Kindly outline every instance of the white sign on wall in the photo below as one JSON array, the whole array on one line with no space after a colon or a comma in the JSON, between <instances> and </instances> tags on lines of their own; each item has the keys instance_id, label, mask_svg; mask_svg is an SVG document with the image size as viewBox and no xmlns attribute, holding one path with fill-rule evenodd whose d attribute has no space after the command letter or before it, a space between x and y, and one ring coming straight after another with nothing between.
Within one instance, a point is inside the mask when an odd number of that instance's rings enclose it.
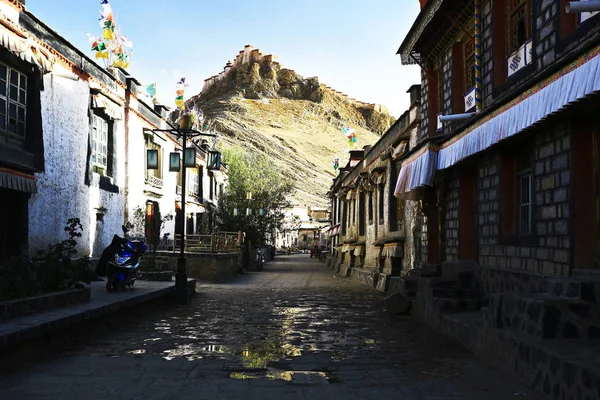
<instances>
[{"instance_id":1,"label":"white sign on wall","mask_svg":"<svg viewBox=\"0 0 600 400\"><path fill-rule=\"evenodd\" d=\"M437 131L443 130L442 129L442 123L440 119L440 116L443 114L439 113L441 114L437 114Z\"/></svg>"},{"instance_id":2,"label":"white sign on wall","mask_svg":"<svg viewBox=\"0 0 600 400\"><path fill-rule=\"evenodd\" d=\"M467 112L471 110L471 109L475 107L476 98L475 94L476 92L476 88L472 88L471 90L464 95L464 106L465 112Z\"/></svg>"},{"instance_id":3,"label":"white sign on wall","mask_svg":"<svg viewBox=\"0 0 600 400\"><path fill-rule=\"evenodd\" d=\"M532 58L533 58L532 54L533 50L533 45L532 40L529 40L525 45L525 50L526 64L528 65L532 63Z\"/></svg>"},{"instance_id":4,"label":"white sign on wall","mask_svg":"<svg viewBox=\"0 0 600 400\"><path fill-rule=\"evenodd\" d=\"M512 76L515 73L521 69L526 66L525 51L525 46L521 46L517 51L510 55L507 61L507 65L508 77Z\"/></svg>"}]
</instances>

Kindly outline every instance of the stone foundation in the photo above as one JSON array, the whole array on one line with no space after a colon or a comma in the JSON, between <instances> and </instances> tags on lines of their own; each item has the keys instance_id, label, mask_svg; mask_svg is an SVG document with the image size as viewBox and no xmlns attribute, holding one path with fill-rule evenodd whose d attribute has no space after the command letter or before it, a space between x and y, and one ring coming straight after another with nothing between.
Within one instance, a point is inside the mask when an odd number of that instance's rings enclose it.
<instances>
[{"instance_id":1,"label":"stone foundation","mask_svg":"<svg viewBox=\"0 0 600 400\"><path fill-rule=\"evenodd\" d=\"M352 266L351 268L350 266L343 264L339 264L338 269L337 267L336 273L340 276L346 277L350 277L351 275Z\"/></svg>"},{"instance_id":2,"label":"stone foundation","mask_svg":"<svg viewBox=\"0 0 600 400\"><path fill-rule=\"evenodd\" d=\"M0 321L4 321L15 318L43 312L57 308L65 307L77 304L89 302L91 293L89 288L82 288L53 293L50 293L32 297L0 302Z\"/></svg>"},{"instance_id":3,"label":"stone foundation","mask_svg":"<svg viewBox=\"0 0 600 400\"><path fill-rule=\"evenodd\" d=\"M513 271L478 268L475 279L470 280L462 277L452 280L447 277L422 277L418 279L417 295L412 300L411 315L456 341L482 358L520 377L529 383L531 387L556 399L600 399L600 368L595 367L596 353L600 354L600 343L596 341L600 336L600 280L572 278L546 277ZM486 289L482 291L505 289L507 293L492 293L487 300L475 298L479 290L465 287L470 283L474 285L479 283ZM390 292L406 291L406 277L399 278L393 277L390 283Z\"/></svg>"},{"instance_id":4,"label":"stone foundation","mask_svg":"<svg viewBox=\"0 0 600 400\"><path fill-rule=\"evenodd\" d=\"M374 288L377 286L377 282L379 277L379 273L366 269L356 268L352 268L351 271L350 277L355 280Z\"/></svg>"},{"instance_id":5,"label":"stone foundation","mask_svg":"<svg viewBox=\"0 0 600 400\"><path fill-rule=\"evenodd\" d=\"M209 283L225 282L235 277L239 268L239 253L213 254L204 254L200 253L194 254L190 253L186 254L187 266L187 273L189 278L197 279L202 282L211 282ZM175 272L177 269L177 260L179 255L174 253L169 253L169 269Z\"/></svg>"},{"instance_id":6,"label":"stone foundation","mask_svg":"<svg viewBox=\"0 0 600 400\"><path fill-rule=\"evenodd\" d=\"M385 292L384 293L388 291L390 285L391 275L380 273L377 282L376 289L381 292Z\"/></svg>"}]
</instances>

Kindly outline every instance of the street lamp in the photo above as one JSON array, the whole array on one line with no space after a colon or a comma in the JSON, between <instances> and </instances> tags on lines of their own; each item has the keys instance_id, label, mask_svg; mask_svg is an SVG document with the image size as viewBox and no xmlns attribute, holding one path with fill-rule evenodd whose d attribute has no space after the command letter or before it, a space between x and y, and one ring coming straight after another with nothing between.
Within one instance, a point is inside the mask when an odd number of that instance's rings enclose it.
<instances>
[{"instance_id":1,"label":"street lamp","mask_svg":"<svg viewBox=\"0 0 600 400\"><path fill-rule=\"evenodd\" d=\"M188 140L199 136L216 137L216 134L202 132L192 129L192 120L191 115L186 113L181 116L179 128L163 129L152 129L144 128L144 132L165 132L180 138L183 155L183 164L180 160L180 154L177 152L170 153L169 164L169 171L176 172L181 171L182 184L180 225L182 229L180 244L180 252L177 264L176 280L175 284L178 302L183 305L187 303L187 276L185 250L185 220L186 216L185 212L186 196L186 169L196 167L196 149L186 147ZM207 168L210 170L216 170L220 169L221 163L221 154L215 150L211 150ZM155 150L147 150L147 162L148 168L158 168L158 153L154 154Z\"/></svg>"}]
</instances>

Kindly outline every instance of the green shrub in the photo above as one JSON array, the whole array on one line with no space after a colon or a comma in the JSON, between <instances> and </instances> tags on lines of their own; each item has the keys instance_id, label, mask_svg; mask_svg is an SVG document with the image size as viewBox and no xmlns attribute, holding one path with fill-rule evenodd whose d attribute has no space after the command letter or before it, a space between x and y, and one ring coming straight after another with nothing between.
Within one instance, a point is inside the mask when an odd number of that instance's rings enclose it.
<instances>
[{"instance_id":1,"label":"green shrub","mask_svg":"<svg viewBox=\"0 0 600 400\"><path fill-rule=\"evenodd\" d=\"M69 219L64 229L68 234L69 238L56 244L48 246L47 251L39 250L32 260L25 256L15 257L0 267L0 300L12 299L26 297L44 293L53 292L71 289L82 288L84 283L89 284L96 276L88 267L89 257L75 259L71 258L76 255L77 238L81 237L83 228L78 218Z\"/></svg>"}]
</instances>

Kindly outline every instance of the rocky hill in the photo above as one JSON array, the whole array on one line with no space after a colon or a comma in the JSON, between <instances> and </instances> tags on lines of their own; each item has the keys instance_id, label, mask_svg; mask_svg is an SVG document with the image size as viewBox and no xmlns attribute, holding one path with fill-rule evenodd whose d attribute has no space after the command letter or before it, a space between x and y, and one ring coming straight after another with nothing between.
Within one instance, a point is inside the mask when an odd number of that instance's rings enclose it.
<instances>
[{"instance_id":1,"label":"rocky hill","mask_svg":"<svg viewBox=\"0 0 600 400\"><path fill-rule=\"evenodd\" d=\"M317 77L304 78L293 70L281 67L275 56L265 55L250 46L246 46L233 63L228 62L223 72L206 80L202 92L188 101L188 105L201 109L213 128L222 135L225 146L237 143L256 151L266 152L272 159L274 168L295 181L297 190L293 198L297 203L323 207L327 205L326 194L335 175L331 162L337 154L343 163L344 150L349 148L348 141L341 129L345 127L355 128L358 148L375 143L381 134L387 130L394 120L383 106L356 101L320 83Z\"/></svg>"}]
</instances>

